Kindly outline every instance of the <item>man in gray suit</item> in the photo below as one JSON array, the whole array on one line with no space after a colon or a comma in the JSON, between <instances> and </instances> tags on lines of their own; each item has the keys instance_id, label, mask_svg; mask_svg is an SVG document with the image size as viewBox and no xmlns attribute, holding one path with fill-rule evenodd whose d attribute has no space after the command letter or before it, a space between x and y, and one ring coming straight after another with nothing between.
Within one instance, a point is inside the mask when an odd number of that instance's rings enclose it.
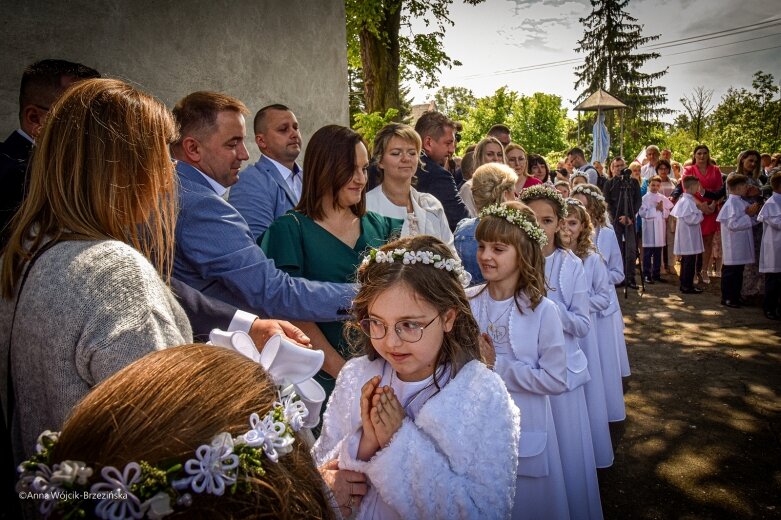
<instances>
[{"instance_id":1,"label":"man in gray suit","mask_svg":"<svg viewBox=\"0 0 781 520\"><path fill-rule=\"evenodd\" d=\"M263 156L254 164L249 166L239 174L239 181L231 188L229 200L247 222L256 241L274 220L296 206L301 196L303 172L296 161L301 151L301 136L298 122L293 112L286 106L279 104L273 104L260 109L255 116L254 125L255 141Z\"/></svg>"}]
</instances>

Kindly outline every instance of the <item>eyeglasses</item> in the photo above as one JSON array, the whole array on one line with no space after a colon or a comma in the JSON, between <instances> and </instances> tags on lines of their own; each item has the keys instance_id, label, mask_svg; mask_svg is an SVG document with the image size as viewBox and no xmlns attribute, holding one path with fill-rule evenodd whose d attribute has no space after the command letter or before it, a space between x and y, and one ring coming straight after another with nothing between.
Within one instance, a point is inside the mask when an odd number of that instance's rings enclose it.
<instances>
[{"instance_id":1,"label":"eyeglasses","mask_svg":"<svg viewBox=\"0 0 781 520\"><path fill-rule=\"evenodd\" d=\"M440 315L436 315L426 325L416 321L404 320L399 321L393 326L398 338L405 342L412 343L419 342L422 338L424 330L436 320ZM364 333L372 339L381 339L385 337L387 333L387 328L384 322L376 319L367 318L360 321L359 323Z\"/></svg>"}]
</instances>

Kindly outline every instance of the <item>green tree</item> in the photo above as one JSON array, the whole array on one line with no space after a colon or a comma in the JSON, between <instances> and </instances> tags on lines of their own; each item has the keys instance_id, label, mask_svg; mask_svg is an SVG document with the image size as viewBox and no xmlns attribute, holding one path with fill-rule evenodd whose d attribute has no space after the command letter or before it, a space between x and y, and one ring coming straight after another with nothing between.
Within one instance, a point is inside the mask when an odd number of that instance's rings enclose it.
<instances>
[{"instance_id":1,"label":"green tree","mask_svg":"<svg viewBox=\"0 0 781 520\"><path fill-rule=\"evenodd\" d=\"M778 87L773 84L773 76L760 71L754 74L753 90L729 88L709 119L710 142L713 146L712 154L719 163L727 165L735 164L738 154L745 149L753 149L763 152L773 152L781 149L781 138L778 122L781 117L781 100L772 98L778 91Z\"/></svg>"},{"instance_id":2,"label":"green tree","mask_svg":"<svg viewBox=\"0 0 781 520\"><path fill-rule=\"evenodd\" d=\"M519 143L530 153L536 153L544 155L567 148L567 134L568 126L566 109L562 107L562 101L559 96L537 92L530 96L521 96L514 103L512 113L506 122L511 129L511 134L513 141Z\"/></svg>"},{"instance_id":3,"label":"green tree","mask_svg":"<svg viewBox=\"0 0 781 520\"><path fill-rule=\"evenodd\" d=\"M454 25L447 12L454 0L345 0L347 27L348 61L351 67L362 69L366 112L383 112L390 108L401 109L400 85L403 80L411 80L430 88L436 86L442 68L461 64L446 54L443 49L443 39L446 27ZM411 30L412 19L423 20L428 32L414 34ZM463 0L469 4L476 5L484 0Z\"/></svg>"},{"instance_id":4,"label":"green tree","mask_svg":"<svg viewBox=\"0 0 781 520\"><path fill-rule=\"evenodd\" d=\"M477 99L473 107L469 110L467 118L463 121L464 127L460 148L464 148L470 144L475 144L485 137L490 128L495 124L505 124L512 113L514 104L519 97L518 93L508 89L508 87L504 86L496 90L493 95Z\"/></svg>"},{"instance_id":5,"label":"green tree","mask_svg":"<svg viewBox=\"0 0 781 520\"><path fill-rule=\"evenodd\" d=\"M362 113L356 114L356 120L353 129L362 136L368 145L370 155L372 150L371 149L376 135L385 125L394 121L398 115L398 110L394 108L390 108L383 114L378 112L368 113Z\"/></svg>"},{"instance_id":6,"label":"green tree","mask_svg":"<svg viewBox=\"0 0 781 520\"><path fill-rule=\"evenodd\" d=\"M434 99L439 110L453 120L460 121L464 120L468 115L469 109L475 105L476 99L472 91L463 87L442 87L434 94Z\"/></svg>"},{"instance_id":7,"label":"green tree","mask_svg":"<svg viewBox=\"0 0 781 520\"><path fill-rule=\"evenodd\" d=\"M599 89L603 89L619 99L630 107L625 111L625 126L631 131L624 137L634 146L639 146L657 132L659 125L655 122L660 116L673 112L665 107L667 100L666 87L653 84L668 71L646 72L640 71L646 63L661 56L656 52L637 52L638 48L658 39L660 35L642 36L643 25L625 11L630 0L590 0L593 10L587 17L579 19L585 29L576 51L585 54L585 63L576 68L579 77L575 84L576 91L582 88L578 96L578 103ZM615 154L618 150L619 121L615 111L609 111L606 118L606 125L614 138L610 147ZM590 128L596 116L595 112L586 116L586 126Z\"/></svg>"},{"instance_id":8,"label":"green tree","mask_svg":"<svg viewBox=\"0 0 781 520\"><path fill-rule=\"evenodd\" d=\"M535 93L530 96L523 96L503 85L492 95L477 99L463 120L464 126L459 151L480 141L494 124L506 124L511 130L511 136L513 141L524 146L528 153L538 153L544 155L554 151L564 151L569 145L568 136L570 132L576 132L574 121L568 119L566 109L562 107L562 101L559 96L542 93Z\"/></svg>"}]
</instances>

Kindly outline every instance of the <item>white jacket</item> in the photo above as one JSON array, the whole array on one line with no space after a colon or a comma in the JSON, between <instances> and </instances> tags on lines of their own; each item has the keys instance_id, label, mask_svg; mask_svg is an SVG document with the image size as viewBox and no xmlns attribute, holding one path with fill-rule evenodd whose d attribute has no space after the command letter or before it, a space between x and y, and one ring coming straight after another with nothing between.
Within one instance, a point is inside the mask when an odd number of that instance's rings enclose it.
<instances>
[{"instance_id":1,"label":"white jacket","mask_svg":"<svg viewBox=\"0 0 781 520\"><path fill-rule=\"evenodd\" d=\"M753 233L754 220L746 213L749 203L737 195L730 194L718 215L717 220L721 225L721 237L723 261L723 265L742 265L753 264L755 259Z\"/></svg>"},{"instance_id":2,"label":"white jacket","mask_svg":"<svg viewBox=\"0 0 781 520\"><path fill-rule=\"evenodd\" d=\"M650 191L643 196L639 214L642 218L642 243L643 247L662 247L666 245L666 221L673 206L669 199L665 197L660 193L652 193ZM659 211L656 206L661 201L663 205L663 210Z\"/></svg>"},{"instance_id":3,"label":"white jacket","mask_svg":"<svg viewBox=\"0 0 781 520\"><path fill-rule=\"evenodd\" d=\"M381 450L368 462L356 460L357 449L361 438L360 391L363 384L376 375L382 375L384 360L380 358L371 362L365 356L349 360L341 370L324 416L322 433L311 452L318 466L332 459L338 459L340 468L364 473L370 482L370 491L376 490L384 502L393 508L401 518L481 519L509 518L512 509L515 489L520 429L520 413L508 393L500 377L478 361L470 362L419 410L414 421L407 417L388 446ZM357 518L365 518L364 506L369 502L365 498L357 512Z\"/></svg>"},{"instance_id":4,"label":"white jacket","mask_svg":"<svg viewBox=\"0 0 781 520\"><path fill-rule=\"evenodd\" d=\"M431 194L419 192L411 187L410 195L419 234L431 235L443 241L453 251L456 259L458 257L454 247L454 236L450 229L444 209L440 201ZM392 203L384 194L380 185L368 192L366 196L366 202L367 210L372 211L384 216L403 220L404 222L401 232L402 237L411 235L410 224L406 208L400 207Z\"/></svg>"},{"instance_id":5,"label":"white jacket","mask_svg":"<svg viewBox=\"0 0 781 520\"><path fill-rule=\"evenodd\" d=\"M692 194L684 193L675 205L669 214L677 219L676 229L674 243L674 254L680 256L702 253L704 249L701 227L700 225L704 217L702 211L696 206L696 202Z\"/></svg>"},{"instance_id":6,"label":"white jacket","mask_svg":"<svg viewBox=\"0 0 781 520\"><path fill-rule=\"evenodd\" d=\"M781 272L781 194L774 192L770 199L767 200L757 216L757 221L763 222L763 233L761 247L759 266L759 272L764 273L776 273Z\"/></svg>"}]
</instances>

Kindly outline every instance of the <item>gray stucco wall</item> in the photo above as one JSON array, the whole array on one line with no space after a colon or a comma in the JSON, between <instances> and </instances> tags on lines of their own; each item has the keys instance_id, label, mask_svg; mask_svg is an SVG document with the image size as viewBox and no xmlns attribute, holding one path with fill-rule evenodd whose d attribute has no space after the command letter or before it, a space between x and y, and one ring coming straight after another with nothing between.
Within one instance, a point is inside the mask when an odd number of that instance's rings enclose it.
<instances>
[{"instance_id":1,"label":"gray stucco wall","mask_svg":"<svg viewBox=\"0 0 781 520\"><path fill-rule=\"evenodd\" d=\"M248 119L247 146L254 162L259 155L251 127L252 117L259 108L271 103L282 103L291 107L300 122L305 143L317 129L326 124L348 124L348 108L344 2L340 0L30 0L0 0L0 141L18 126L18 90L22 71L29 63L46 58L57 58L80 62L98 69L103 75L127 80L159 98L170 107L184 95L197 90L217 90L243 100L253 114Z\"/></svg>"}]
</instances>

